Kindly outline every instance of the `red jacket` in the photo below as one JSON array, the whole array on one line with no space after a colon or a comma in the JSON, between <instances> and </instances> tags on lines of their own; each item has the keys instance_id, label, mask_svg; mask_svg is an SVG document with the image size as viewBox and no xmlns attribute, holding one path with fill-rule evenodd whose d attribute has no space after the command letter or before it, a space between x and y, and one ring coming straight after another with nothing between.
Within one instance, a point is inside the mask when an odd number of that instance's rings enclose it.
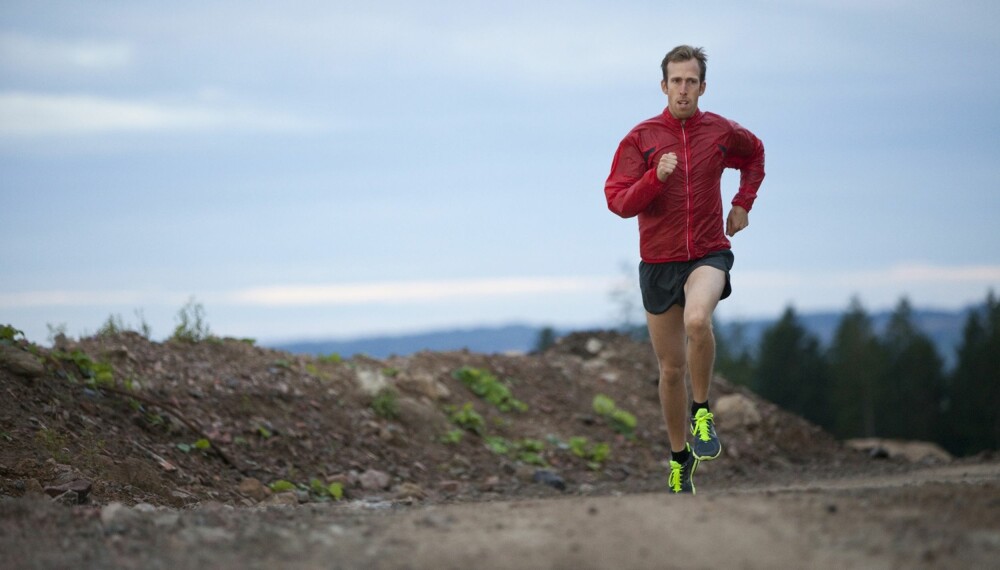
<instances>
[{"instance_id":1,"label":"red jacket","mask_svg":"<svg viewBox=\"0 0 1000 570\"><path fill-rule=\"evenodd\" d=\"M749 212L764 176L764 148L762 142L748 130L734 122L712 113L698 111L683 124L665 109L662 114L640 123L621 141L604 188L609 209L623 218L638 216L641 258L648 263L683 261L701 258L711 252L731 248L725 234L722 213L721 176L725 167L741 170L739 190L732 202ZM656 176L656 166L661 156L674 151L678 160L676 168L664 184Z\"/></svg>"}]
</instances>

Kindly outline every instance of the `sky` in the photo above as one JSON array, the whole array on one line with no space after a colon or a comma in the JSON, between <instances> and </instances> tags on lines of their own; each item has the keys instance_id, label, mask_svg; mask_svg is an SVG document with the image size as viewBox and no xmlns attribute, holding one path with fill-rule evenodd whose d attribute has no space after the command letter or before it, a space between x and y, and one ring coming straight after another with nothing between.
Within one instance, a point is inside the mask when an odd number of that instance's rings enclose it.
<instances>
[{"instance_id":1,"label":"sky","mask_svg":"<svg viewBox=\"0 0 1000 570\"><path fill-rule=\"evenodd\" d=\"M800 312L844 309L855 296L870 311L892 308L904 295L916 307L953 309L984 300L989 290L1000 291L1000 250L997 141L1000 130L1000 4L992 1L786 0L681 4L658 1L408 2L395 1L177 2L61 2L5 0L0 6L0 318L43 344L54 329L78 335L94 332L113 315L132 327L146 322L156 339L169 337L186 302L201 304L213 333L265 341L350 337L511 323L582 327L642 320L635 269L639 261L636 219L621 219L607 210L603 188L617 144L634 125L663 111L659 64L668 49L683 43L704 47L710 60L700 108L736 120L764 140L768 171L746 229L734 238L733 296L719 304L721 320L773 317L790 305ZM738 171L723 176L724 204L736 193Z\"/></svg>"}]
</instances>

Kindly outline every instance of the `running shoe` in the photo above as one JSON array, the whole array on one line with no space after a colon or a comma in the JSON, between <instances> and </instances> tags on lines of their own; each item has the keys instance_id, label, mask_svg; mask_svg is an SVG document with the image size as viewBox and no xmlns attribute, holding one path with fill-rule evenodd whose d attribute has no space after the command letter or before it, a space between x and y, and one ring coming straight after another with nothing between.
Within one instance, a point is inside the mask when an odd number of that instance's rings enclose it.
<instances>
[{"instance_id":1,"label":"running shoe","mask_svg":"<svg viewBox=\"0 0 1000 570\"><path fill-rule=\"evenodd\" d=\"M691 432L694 437L694 444L692 447L692 454L700 461L705 461L714 459L720 456L722 447L716 432L714 422L714 415L707 410L701 407L691 420Z\"/></svg>"},{"instance_id":2,"label":"running shoe","mask_svg":"<svg viewBox=\"0 0 1000 570\"><path fill-rule=\"evenodd\" d=\"M696 493L693 477L698 465L698 461L692 452L684 464L671 460L670 463L670 473L668 479L668 486L671 493L695 494ZM688 448L690 453L690 444Z\"/></svg>"}]
</instances>

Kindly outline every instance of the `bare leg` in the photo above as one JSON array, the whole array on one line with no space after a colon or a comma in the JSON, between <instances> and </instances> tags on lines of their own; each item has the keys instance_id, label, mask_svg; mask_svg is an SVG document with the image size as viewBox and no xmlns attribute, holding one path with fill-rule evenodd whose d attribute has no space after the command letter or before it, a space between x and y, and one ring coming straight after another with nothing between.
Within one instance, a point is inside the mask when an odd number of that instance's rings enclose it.
<instances>
[{"instance_id":1,"label":"bare leg","mask_svg":"<svg viewBox=\"0 0 1000 570\"><path fill-rule=\"evenodd\" d=\"M685 285L685 305L683 313L684 330L688 340L687 347L687 358L691 372L692 396L695 401L706 402L708 398L714 365L716 348L712 323L712 315L719 301L725 286L725 272L710 266L700 266L690 274Z\"/></svg>"},{"instance_id":2,"label":"bare leg","mask_svg":"<svg viewBox=\"0 0 1000 570\"><path fill-rule=\"evenodd\" d=\"M647 313L647 322L652 345L658 361L659 369L659 397L672 451L682 451L686 445L688 413L688 396L684 380L686 368L685 355L684 312L682 307L674 305L667 312L657 315Z\"/></svg>"}]
</instances>

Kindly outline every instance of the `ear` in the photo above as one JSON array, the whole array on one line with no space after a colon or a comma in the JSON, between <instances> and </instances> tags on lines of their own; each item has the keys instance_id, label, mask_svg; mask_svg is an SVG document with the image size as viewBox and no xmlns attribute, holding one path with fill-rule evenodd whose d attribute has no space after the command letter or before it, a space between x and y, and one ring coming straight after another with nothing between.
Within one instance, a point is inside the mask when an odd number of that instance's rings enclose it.
<instances>
[{"instance_id":1,"label":"ear","mask_svg":"<svg viewBox=\"0 0 1000 570\"><path fill-rule=\"evenodd\" d=\"M661 80L661 89L664 94L668 94L668 87L667 83L665 79Z\"/></svg>"},{"instance_id":2,"label":"ear","mask_svg":"<svg viewBox=\"0 0 1000 570\"><path fill-rule=\"evenodd\" d=\"M699 96L703 95L705 92L706 87L707 83L703 81L700 86Z\"/></svg>"}]
</instances>

